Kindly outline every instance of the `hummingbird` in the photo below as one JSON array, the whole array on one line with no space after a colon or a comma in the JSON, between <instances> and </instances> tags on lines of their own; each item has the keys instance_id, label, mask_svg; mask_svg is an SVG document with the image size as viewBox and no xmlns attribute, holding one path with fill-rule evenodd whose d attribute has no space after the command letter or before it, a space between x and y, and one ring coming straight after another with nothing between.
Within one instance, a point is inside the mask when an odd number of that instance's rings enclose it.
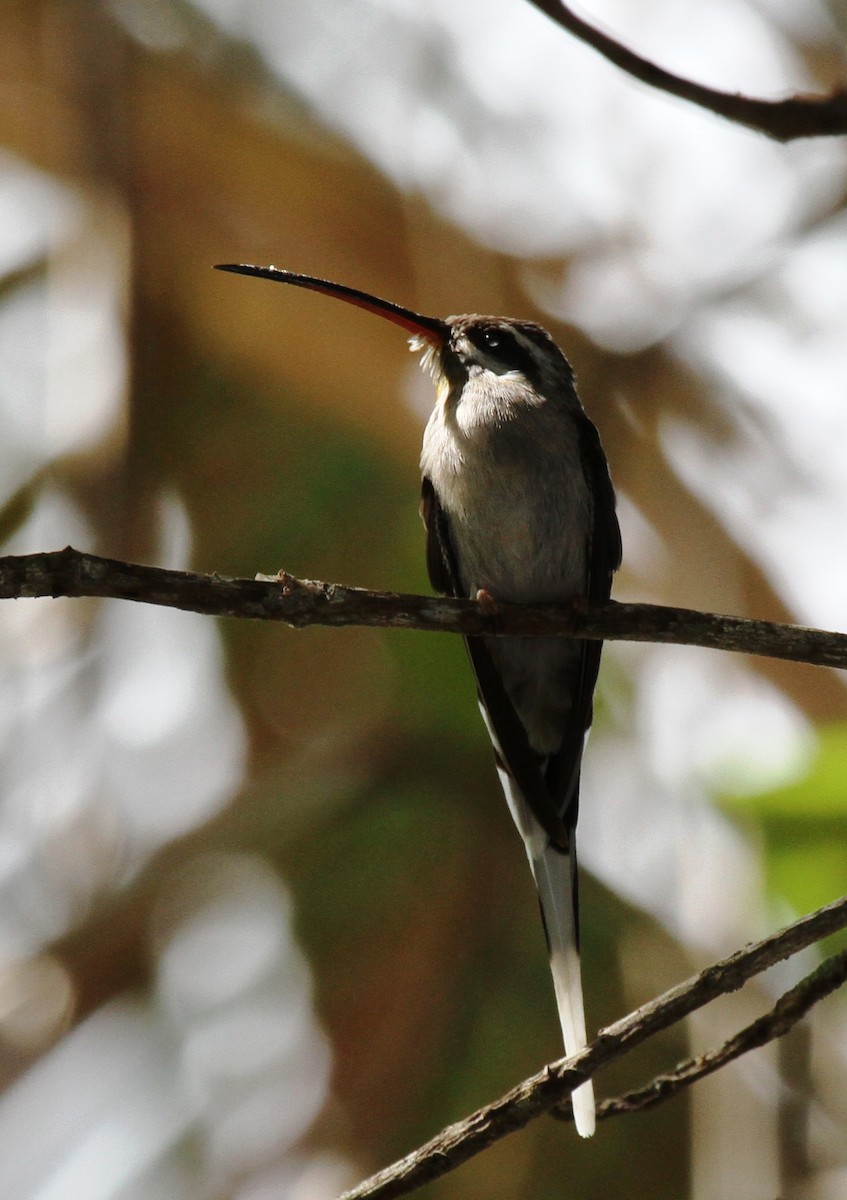
<instances>
[{"instance_id":1,"label":"hummingbird","mask_svg":"<svg viewBox=\"0 0 847 1200\"><path fill-rule=\"evenodd\" d=\"M431 585L444 595L477 599L494 613L498 603L590 603L607 601L622 552L614 491L599 434L581 406L571 365L550 335L534 322L473 314L432 318L349 286L268 266L223 264L217 269L266 278L321 293L360 307L403 328L434 382L436 401L423 435L421 513L426 531L426 559ZM573 1055L587 1045L579 952L576 829L583 750L591 721L602 643L553 637L472 636L465 639L477 685L479 706L493 746L501 786L524 845L537 889L566 1055ZM576 1130L585 1138L595 1130L595 1097L590 1079L573 1090L572 1103Z\"/></svg>"}]
</instances>

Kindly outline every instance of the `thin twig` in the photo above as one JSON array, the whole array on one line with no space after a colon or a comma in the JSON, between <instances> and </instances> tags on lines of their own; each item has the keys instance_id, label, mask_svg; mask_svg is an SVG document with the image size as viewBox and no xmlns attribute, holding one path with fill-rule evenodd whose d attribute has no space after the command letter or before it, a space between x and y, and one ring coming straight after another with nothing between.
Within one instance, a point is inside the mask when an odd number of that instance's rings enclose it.
<instances>
[{"instance_id":1,"label":"thin twig","mask_svg":"<svg viewBox=\"0 0 847 1200\"><path fill-rule=\"evenodd\" d=\"M61 551L0 558L0 599L31 597L107 597L147 603L212 615L280 621L293 626L369 626L471 635L553 635L598 640L683 644L847 669L847 634L658 605L608 603L601 605L500 605L494 613L476 601L372 591L341 585L298 579L281 571L278 577L247 580L169 570L112 560L67 548Z\"/></svg>"},{"instance_id":2,"label":"thin twig","mask_svg":"<svg viewBox=\"0 0 847 1200\"><path fill-rule=\"evenodd\" d=\"M756 943L749 945L660 996L603 1031L585 1051L547 1066L494 1102L444 1130L428 1143L344 1194L338 1200L385 1200L406 1194L458 1167L495 1141L527 1125L534 1118L558 1104L577 1085L660 1030L668 1028L723 993L736 990L754 976L809 945L847 926L847 896Z\"/></svg>"},{"instance_id":3,"label":"thin twig","mask_svg":"<svg viewBox=\"0 0 847 1200\"><path fill-rule=\"evenodd\" d=\"M568 5L558 0L529 0L539 9L563 28L634 78L652 87L692 103L728 120L782 142L813 136L831 136L847 134L847 90L840 89L828 96L799 95L771 101L721 91L680 77L644 58L576 15Z\"/></svg>"}]
</instances>

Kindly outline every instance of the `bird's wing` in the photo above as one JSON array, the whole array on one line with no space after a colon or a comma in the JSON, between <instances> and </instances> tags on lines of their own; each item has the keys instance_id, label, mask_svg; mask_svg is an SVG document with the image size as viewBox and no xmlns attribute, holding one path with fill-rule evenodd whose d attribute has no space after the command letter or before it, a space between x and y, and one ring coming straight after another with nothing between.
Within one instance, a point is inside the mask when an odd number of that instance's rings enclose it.
<instances>
[{"instance_id":1,"label":"bird's wing","mask_svg":"<svg viewBox=\"0 0 847 1200\"><path fill-rule=\"evenodd\" d=\"M466 643L476 678L481 703L486 713L499 767L512 775L536 818L552 842L563 850L568 848L568 831L556 810L538 758L532 750L525 730L517 715L500 676L482 638L469 637ZM454 549L450 538L449 521L430 480L424 477L420 509L427 533L427 564L431 585L444 594L459 597L463 595Z\"/></svg>"},{"instance_id":2,"label":"bird's wing","mask_svg":"<svg viewBox=\"0 0 847 1200\"><path fill-rule=\"evenodd\" d=\"M429 579L434 589L444 595L459 597L461 593L458 570L452 545L450 539L447 518L430 479L424 475L422 482L420 508L420 514L426 530L426 560Z\"/></svg>"},{"instance_id":3,"label":"bird's wing","mask_svg":"<svg viewBox=\"0 0 847 1200\"><path fill-rule=\"evenodd\" d=\"M585 598L593 604L609 599L613 575L620 565L622 550L614 490L597 430L586 416L580 420L580 455L585 469L593 507L592 529L586 549L586 579ZM559 815L568 829L575 827L578 812L579 778L586 733L591 725L593 713L593 696L599 670L603 642L585 640L581 642L579 676L574 696L574 706L560 749L550 757L545 767L544 776Z\"/></svg>"}]
</instances>

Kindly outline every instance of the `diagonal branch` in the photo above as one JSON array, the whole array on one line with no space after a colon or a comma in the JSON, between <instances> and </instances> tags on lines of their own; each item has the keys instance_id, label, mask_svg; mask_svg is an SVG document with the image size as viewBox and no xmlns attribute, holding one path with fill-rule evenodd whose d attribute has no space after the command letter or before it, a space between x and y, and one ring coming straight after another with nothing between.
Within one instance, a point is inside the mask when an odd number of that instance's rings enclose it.
<instances>
[{"instance_id":1,"label":"diagonal branch","mask_svg":"<svg viewBox=\"0 0 847 1200\"><path fill-rule=\"evenodd\" d=\"M847 669L847 634L658 605L608 603L600 605L501 605L493 612L476 601L372 591L341 585L298 579L286 573L249 580L168 570L107 559L68 548L60 551L20 556L0 557L0 599L31 597L106 597L142 602L211 615L280 621L297 628L308 626L367 626L472 635L556 635L586 639L692 645Z\"/></svg>"},{"instance_id":2,"label":"diagonal branch","mask_svg":"<svg viewBox=\"0 0 847 1200\"><path fill-rule=\"evenodd\" d=\"M840 987L847 979L847 949L828 959L780 998L772 1009L745 1027L716 1050L688 1059L655 1078L646 1086L617 1097L606 1099L598 1105L597 1114L599 1120L640 1111L656 1106L750 1051L783 1036L801 1020L811 1008ZM573 1120L569 1099L553 1110L553 1115L561 1119Z\"/></svg>"},{"instance_id":3,"label":"diagonal branch","mask_svg":"<svg viewBox=\"0 0 847 1200\"><path fill-rule=\"evenodd\" d=\"M529 0L539 9L568 32L594 49L634 78L654 88L692 103L728 120L782 142L813 136L832 136L847 134L847 90L840 89L829 96L795 96L773 101L724 92L684 79L640 56L575 14L570 7L559 0Z\"/></svg>"},{"instance_id":4,"label":"diagonal branch","mask_svg":"<svg viewBox=\"0 0 847 1200\"><path fill-rule=\"evenodd\" d=\"M526 1126L533 1119L561 1102L577 1085L660 1030L668 1028L723 993L736 990L754 976L817 941L847 926L847 896L714 964L600 1032L592 1044L578 1054L549 1065L494 1102L447 1128L426 1144L346 1193L338 1200L385 1200L402 1195L451 1171L504 1136Z\"/></svg>"}]
</instances>

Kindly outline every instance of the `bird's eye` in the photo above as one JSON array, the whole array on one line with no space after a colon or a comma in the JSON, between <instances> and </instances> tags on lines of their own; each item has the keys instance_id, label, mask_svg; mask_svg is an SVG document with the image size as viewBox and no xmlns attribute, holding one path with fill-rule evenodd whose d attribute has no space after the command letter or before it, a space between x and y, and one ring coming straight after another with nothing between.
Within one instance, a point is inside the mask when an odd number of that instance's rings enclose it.
<instances>
[{"instance_id":1,"label":"bird's eye","mask_svg":"<svg viewBox=\"0 0 847 1200\"><path fill-rule=\"evenodd\" d=\"M495 350L501 347L502 343L502 336L499 331L492 329L481 329L478 334L480 345L486 349Z\"/></svg>"},{"instance_id":2,"label":"bird's eye","mask_svg":"<svg viewBox=\"0 0 847 1200\"><path fill-rule=\"evenodd\" d=\"M499 362L505 361L513 355L513 338L509 331L495 325L491 326L480 325L468 330L468 339L484 357L489 354Z\"/></svg>"}]
</instances>

